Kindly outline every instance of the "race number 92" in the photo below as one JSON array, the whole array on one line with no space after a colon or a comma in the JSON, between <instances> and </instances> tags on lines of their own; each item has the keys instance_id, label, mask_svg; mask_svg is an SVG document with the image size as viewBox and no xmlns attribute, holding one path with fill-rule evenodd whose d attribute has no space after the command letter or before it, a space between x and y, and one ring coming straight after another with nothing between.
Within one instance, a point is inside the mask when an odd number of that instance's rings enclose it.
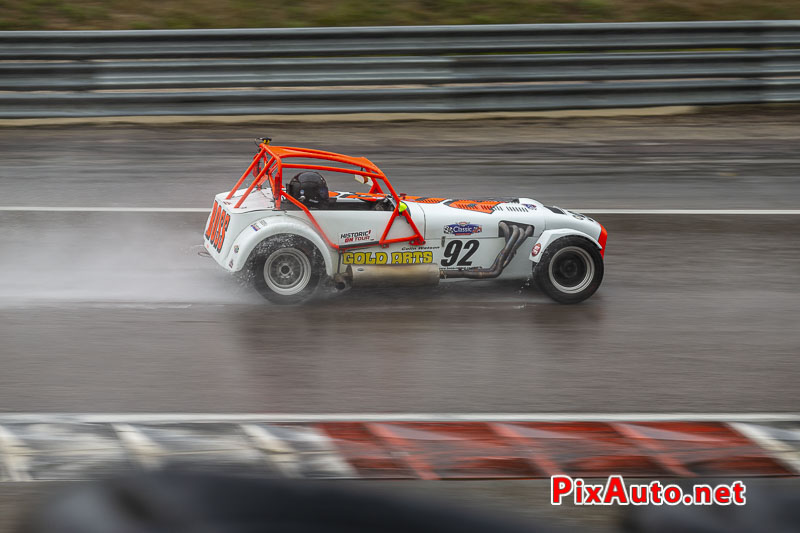
<instances>
[{"instance_id":1,"label":"race number 92","mask_svg":"<svg viewBox=\"0 0 800 533\"><path fill-rule=\"evenodd\" d=\"M230 220L230 216L219 204L215 202L206 232L205 237L212 245L217 252L220 252L223 244Z\"/></svg>"},{"instance_id":2,"label":"race number 92","mask_svg":"<svg viewBox=\"0 0 800 533\"><path fill-rule=\"evenodd\" d=\"M479 245L479 241L475 239L465 241L453 240L446 245L441 262L441 266L472 266L471 258L478 249Z\"/></svg>"}]
</instances>

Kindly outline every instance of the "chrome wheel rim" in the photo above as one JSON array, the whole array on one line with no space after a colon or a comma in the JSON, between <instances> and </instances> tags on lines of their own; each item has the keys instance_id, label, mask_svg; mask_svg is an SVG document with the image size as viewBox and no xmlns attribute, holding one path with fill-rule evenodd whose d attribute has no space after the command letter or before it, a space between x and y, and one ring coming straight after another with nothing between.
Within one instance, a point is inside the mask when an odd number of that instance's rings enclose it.
<instances>
[{"instance_id":1,"label":"chrome wheel rim","mask_svg":"<svg viewBox=\"0 0 800 533\"><path fill-rule=\"evenodd\" d=\"M585 249L577 246L567 246L557 251L550 261L548 269L549 280L557 290L563 293L570 294L580 293L590 285L594 277L595 271L595 266L591 256Z\"/></svg>"},{"instance_id":2,"label":"chrome wheel rim","mask_svg":"<svg viewBox=\"0 0 800 533\"><path fill-rule=\"evenodd\" d=\"M264 265L264 278L268 287L277 294L286 295L293 295L302 291L307 285L311 277L311 264L306 254L295 248L282 248L270 253Z\"/></svg>"}]
</instances>

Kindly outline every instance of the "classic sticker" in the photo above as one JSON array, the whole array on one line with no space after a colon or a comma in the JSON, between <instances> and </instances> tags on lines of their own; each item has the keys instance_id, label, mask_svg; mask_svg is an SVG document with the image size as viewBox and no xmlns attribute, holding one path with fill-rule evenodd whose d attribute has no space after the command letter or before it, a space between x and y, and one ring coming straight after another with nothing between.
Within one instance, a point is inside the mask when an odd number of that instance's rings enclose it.
<instances>
[{"instance_id":1,"label":"classic sticker","mask_svg":"<svg viewBox=\"0 0 800 533\"><path fill-rule=\"evenodd\" d=\"M362 264L373 265L396 264L408 264L429 263L433 263L433 252L429 251L407 251L403 252L346 252L342 254L342 264Z\"/></svg>"},{"instance_id":2,"label":"classic sticker","mask_svg":"<svg viewBox=\"0 0 800 533\"><path fill-rule=\"evenodd\" d=\"M482 225L474 224L462 221L457 223L444 226L443 231L446 234L450 234L458 236L468 236L482 232Z\"/></svg>"}]
</instances>

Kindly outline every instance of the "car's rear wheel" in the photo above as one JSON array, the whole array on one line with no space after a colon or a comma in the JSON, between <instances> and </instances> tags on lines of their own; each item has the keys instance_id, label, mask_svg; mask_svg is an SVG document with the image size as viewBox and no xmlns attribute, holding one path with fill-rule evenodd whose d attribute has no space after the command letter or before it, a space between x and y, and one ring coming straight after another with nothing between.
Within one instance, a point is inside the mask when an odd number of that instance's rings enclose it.
<instances>
[{"instance_id":1,"label":"car's rear wheel","mask_svg":"<svg viewBox=\"0 0 800 533\"><path fill-rule=\"evenodd\" d=\"M303 239L294 236L282 235L269 238L260 244L254 252L251 263L252 278L256 289L263 297L276 304L294 304L301 303L311 298L319 285L323 270L322 258L314 245Z\"/></svg>"},{"instance_id":2,"label":"car's rear wheel","mask_svg":"<svg viewBox=\"0 0 800 533\"><path fill-rule=\"evenodd\" d=\"M595 245L587 239L575 236L561 238L548 245L539 263L534 266L533 275L535 282L544 293L557 302L569 304L581 302L594 294L601 284L604 272L603 258Z\"/></svg>"}]
</instances>

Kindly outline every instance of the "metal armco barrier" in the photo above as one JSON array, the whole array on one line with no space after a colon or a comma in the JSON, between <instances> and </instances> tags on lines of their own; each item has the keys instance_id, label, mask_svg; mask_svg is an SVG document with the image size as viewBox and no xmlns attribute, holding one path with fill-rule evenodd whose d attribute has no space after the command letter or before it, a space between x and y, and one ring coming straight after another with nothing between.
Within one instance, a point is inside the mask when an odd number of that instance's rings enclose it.
<instances>
[{"instance_id":1,"label":"metal armco barrier","mask_svg":"<svg viewBox=\"0 0 800 533\"><path fill-rule=\"evenodd\" d=\"M282 416L254 415L5 415L0 418L0 481L8 482L85 479L119 473L138 468L153 469L184 465L200 468L276 476L310 478L405 479L529 479L561 474L584 477L604 477L615 474L636 477L799 476L800 470L800 420L795 416L765 419L744 415L741 419L685 418L672 420L627 417L596 420L510 415L469 420L457 418L404 420L391 415L334 419L323 415Z\"/></svg>"},{"instance_id":2,"label":"metal armco barrier","mask_svg":"<svg viewBox=\"0 0 800 533\"><path fill-rule=\"evenodd\" d=\"M39 32L0 32L0 118L150 115L200 115L511 111L800 101L800 21L750 21L742 22L515 25L274 29Z\"/></svg>"}]
</instances>

